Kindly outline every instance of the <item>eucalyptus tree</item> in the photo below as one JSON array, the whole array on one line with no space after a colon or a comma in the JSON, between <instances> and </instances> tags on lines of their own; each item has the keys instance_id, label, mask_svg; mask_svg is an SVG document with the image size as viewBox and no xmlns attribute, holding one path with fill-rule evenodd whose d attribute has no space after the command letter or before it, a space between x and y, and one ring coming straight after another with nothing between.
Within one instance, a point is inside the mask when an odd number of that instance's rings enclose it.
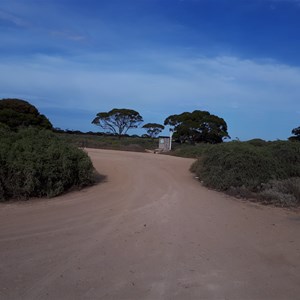
<instances>
[{"instance_id":1,"label":"eucalyptus tree","mask_svg":"<svg viewBox=\"0 0 300 300\"><path fill-rule=\"evenodd\" d=\"M126 108L120 109L115 108L107 112L101 112L97 113L96 117L93 119L92 124L99 126L101 128L119 136L120 137L125 134L131 129L136 128L143 122L143 118L137 111L130 109L124 109Z\"/></svg>"},{"instance_id":2,"label":"eucalyptus tree","mask_svg":"<svg viewBox=\"0 0 300 300\"><path fill-rule=\"evenodd\" d=\"M163 125L155 123L148 123L144 125L143 124L142 128L146 129L148 135L152 138L153 138L157 137L158 133L159 135L165 127Z\"/></svg>"},{"instance_id":3,"label":"eucalyptus tree","mask_svg":"<svg viewBox=\"0 0 300 300\"><path fill-rule=\"evenodd\" d=\"M223 142L223 139L230 138L227 131L227 125L225 120L206 111L195 110L191 113L187 112L177 115L172 115L165 119L164 125L169 125L174 132L174 138L176 138L182 143L187 141L193 144L200 142L205 142L214 144Z\"/></svg>"}]
</instances>

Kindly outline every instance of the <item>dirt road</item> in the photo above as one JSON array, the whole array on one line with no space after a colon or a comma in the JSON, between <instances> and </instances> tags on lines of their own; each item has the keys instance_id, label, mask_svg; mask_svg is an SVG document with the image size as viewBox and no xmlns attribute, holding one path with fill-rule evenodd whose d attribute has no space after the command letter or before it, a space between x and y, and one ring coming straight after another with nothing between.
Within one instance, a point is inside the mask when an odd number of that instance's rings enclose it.
<instances>
[{"instance_id":1,"label":"dirt road","mask_svg":"<svg viewBox=\"0 0 300 300\"><path fill-rule=\"evenodd\" d=\"M74 192L54 199L4 205L0 205L0 299L191 299L300 299L300 214L276 208L264 207L237 200L204 188L196 181L188 170L192 160L160 155L99 150L90 149L89 153L97 169L107 176L106 182L78 192Z\"/></svg>"}]
</instances>

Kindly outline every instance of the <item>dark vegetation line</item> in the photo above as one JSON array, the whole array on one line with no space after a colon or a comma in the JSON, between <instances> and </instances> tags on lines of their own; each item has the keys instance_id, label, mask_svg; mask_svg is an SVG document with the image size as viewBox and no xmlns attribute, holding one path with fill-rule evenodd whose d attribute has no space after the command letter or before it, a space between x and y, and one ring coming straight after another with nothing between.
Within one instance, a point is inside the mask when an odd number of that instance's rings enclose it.
<instances>
[{"instance_id":1,"label":"dark vegetation line","mask_svg":"<svg viewBox=\"0 0 300 300\"><path fill-rule=\"evenodd\" d=\"M55 129L47 118L39 113L37 109L26 101L15 99L0 100L0 197L2 201L11 198L26 198L34 196L55 196L73 187L80 187L92 184L94 180L93 168L90 160L84 152L78 149L83 147L135 151L155 150L158 146L158 136L167 125L173 132L173 150L167 154L197 158L191 169L205 186L222 191L238 197L248 198L262 203L286 207L296 207L300 205L300 127L292 130L293 136L287 141L268 142L258 139L245 142L235 141L223 143L224 139L229 139L226 122L220 117L212 115L208 112L197 110L191 113L187 112L177 115L172 115L165 119L164 125L153 123L148 123L143 126L147 133L141 136L127 134L128 130L138 127L144 121L139 113L130 109L114 109L108 112L98 113L92 123L107 131L96 133Z\"/></svg>"}]
</instances>

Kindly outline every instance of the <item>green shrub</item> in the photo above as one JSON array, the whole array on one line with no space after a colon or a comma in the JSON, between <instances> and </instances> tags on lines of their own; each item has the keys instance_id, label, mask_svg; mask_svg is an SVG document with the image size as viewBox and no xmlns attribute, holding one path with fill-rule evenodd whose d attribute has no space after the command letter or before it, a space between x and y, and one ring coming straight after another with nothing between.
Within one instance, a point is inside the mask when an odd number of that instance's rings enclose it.
<instances>
[{"instance_id":1,"label":"green shrub","mask_svg":"<svg viewBox=\"0 0 300 300\"><path fill-rule=\"evenodd\" d=\"M0 130L0 163L1 167L0 172L0 200L3 201L12 198L42 197L43 196L52 197L56 196L73 187L81 187L89 185L93 182L93 166L87 154L73 146L70 145L58 138L50 131L29 128L27 129L22 129L15 133L4 129Z\"/></svg>"},{"instance_id":2,"label":"green shrub","mask_svg":"<svg viewBox=\"0 0 300 300\"><path fill-rule=\"evenodd\" d=\"M197 158L203 155L203 153L212 147L213 147L213 145L206 143L199 143L194 145L186 144L179 144L173 143L172 148L173 146L173 151L170 152L171 155L182 157L193 158Z\"/></svg>"},{"instance_id":3,"label":"green shrub","mask_svg":"<svg viewBox=\"0 0 300 300\"><path fill-rule=\"evenodd\" d=\"M158 139L145 138L137 137L129 137L125 136L121 138L114 136L101 136L85 134L76 134L58 133L57 136L71 144L72 144L78 147L82 147L102 149L108 149L128 151L132 151L143 152L147 149L154 149L158 147Z\"/></svg>"},{"instance_id":4,"label":"green shrub","mask_svg":"<svg viewBox=\"0 0 300 300\"><path fill-rule=\"evenodd\" d=\"M220 190L227 190L231 187L237 187L246 186L252 188L256 187L262 183L267 181L272 175L274 167L274 162L268 153L263 149L244 143L228 143L226 144L216 145L209 150L205 152L203 157L200 161L196 162L194 168L198 176L203 180L205 184Z\"/></svg>"},{"instance_id":5,"label":"green shrub","mask_svg":"<svg viewBox=\"0 0 300 300\"><path fill-rule=\"evenodd\" d=\"M264 184L262 190L257 196L262 202L270 204L274 204L278 206L286 207L296 207L300 205L300 178L297 177L287 179L278 181L279 180L273 180L266 184Z\"/></svg>"},{"instance_id":6,"label":"green shrub","mask_svg":"<svg viewBox=\"0 0 300 300\"><path fill-rule=\"evenodd\" d=\"M254 146L260 147L261 146L265 146L267 142L264 140L260 139L256 138L258 139L253 139L246 142Z\"/></svg>"},{"instance_id":7,"label":"green shrub","mask_svg":"<svg viewBox=\"0 0 300 300\"><path fill-rule=\"evenodd\" d=\"M300 185L298 179L290 179L300 177L300 143L295 143L286 141L270 142L264 142L256 140L248 142L231 142L213 146L204 152L201 158L196 161L191 168L197 175L202 182L207 186L241 196L247 195L251 196L255 195L267 202L283 206L291 206L293 203L299 205L299 193ZM271 198L275 200L272 203Z\"/></svg>"}]
</instances>

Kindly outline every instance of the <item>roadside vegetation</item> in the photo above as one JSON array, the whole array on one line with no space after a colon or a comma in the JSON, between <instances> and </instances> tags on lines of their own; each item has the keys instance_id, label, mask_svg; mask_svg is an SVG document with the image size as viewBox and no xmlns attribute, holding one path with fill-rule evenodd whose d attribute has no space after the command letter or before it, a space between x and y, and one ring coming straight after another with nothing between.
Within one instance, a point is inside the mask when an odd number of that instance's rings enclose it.
<instances>
[{"instance_id":1,"label":"roadside vegetation","mask_svg":"<svg viewBox=\"0 0 300 300\"><path fill-rule=\"evenodd\" d=\"M27 199L30 197L53 197L63 193L72 188L80 188L92 184L94 180L94 172L92 163L88 156L82 151L56 137L52 132L45 130L41 130L34 128L27 128L21 129L16 132L2 128L1 130L0 149L0 162L1 166L0 173L0 201L5 201L11 199Z\"/></svg>"},{"instance_id":2,"label":"roadside vegetation","mask_svg":"<svg viewBox=\"0 0 300 300\"><path fill-rule=\"evenodd\" d=\"M94 169L90 159L86 153L64 141L58 137L48 129L52 128L50 121L44 116L39 114L36 108L27 102L22 100L14 99L6 99L0 101L0 182L0 201L6 201L10 199L27 199L30 197L53 197L63 193L73 188L80 188L94 183Z\"/></svg>"},{"instance_id":3,"label":"roadside vegetation","mask_svg":"<svg viewBox=\"0 0 300 300\"><path fill-rule=\"evenodd\" d=\"M237 142L237 141L206 147L195 147L194 157L198 157L197 161L192 165L191 169L205 186L221 191L224 191L232 195L244 198L249 198L266 204L270 204L283 207L296 207L300 205L300 142L285 141L267 142L260 140L253 140L246 142ZM182 149L182 153L192 153L189 147L187 152Z\"/></svg>"},{"instance_id":4,"label":"roadside vegetation","mask_svg":"<svg viewBox=\"0 0 300 300\"><path fill-rule=\"evenodd\" d=\"M60 138L73 145L80 148L87 148L106 149L126 151L145 152L145 150L153 150L157 148L158 144L158 139L154 139L149 137L129 136L125 135L120 138L116 135L104 134L83 133L78 131L61 131L61 130L56 133Z\"/></svg>"},{"instance_id":5,"label":"roadside vegetation","mask_svg":"<svg viewBox=\"0 0 300 300\"><path fill-rule=\"evenodd\" d=\"M185 144L175 143L173 141L172 148L172 152L171 150L168 154L175 156L190 158L200 158L204 153L205 152L212 147L214 146L212 145L207 143L203 143L195 144L194 145L183 143Z\"/></svg>"},{"instance_id":6,"label":"roadside vegetation","mask_svg":"<svg viewBox=\"0 0 300 300\"><path fill-rule=\"evenodd\" d=\"M0 201L5 201L11 199L26 199L30 197L53 197L63 193L73 188L81 188L85 186L90 185L94 182L94 172L92 164L87 154L82 151L58 138L50 131L33 128L29 128L21 129L16 132L1 127L0 151Z\"/></svg>"}]
</instances>

